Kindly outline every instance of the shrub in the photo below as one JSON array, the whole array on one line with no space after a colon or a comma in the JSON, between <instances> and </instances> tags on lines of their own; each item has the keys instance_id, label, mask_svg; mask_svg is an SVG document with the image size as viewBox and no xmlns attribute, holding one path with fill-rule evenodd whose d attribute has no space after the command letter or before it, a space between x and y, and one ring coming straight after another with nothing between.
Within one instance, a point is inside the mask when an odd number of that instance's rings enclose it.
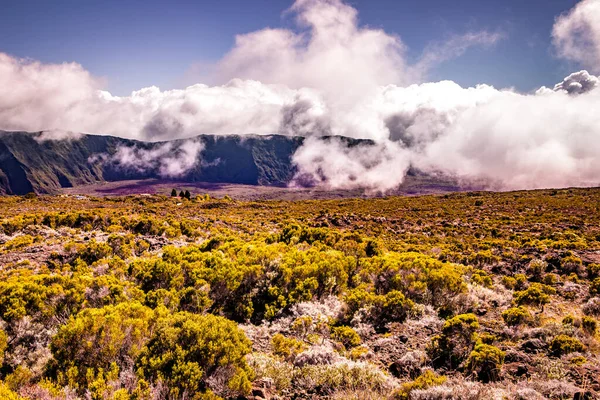
<instances>
[{"instance_id":1,"label":"shrub","mask_svg":"<svg viewBox=\"0 0 600 400\"><path fill-rule=\"evenodd\" d=\"M591 335L595 335L597 328L597 321L593 318L588 316L584 316L583 318L582 316L582 329Z\"/></svg>"},{"instance_id":2,"label":"shrub","mask_svg":"<svg viewBox=\"0 0 600 400\"><path fill-rule=\"evenodd\" d=\"M0 399L7 400L25 400L24 398L20 396L15 392L10 389L7 385L2 382L0 382Z\"/></svg>"},{"instance_id":3,"label":"shrub","mask_svg":"<svg viewBox=\"0 0 600 400\"><path fill-rule=\"evenodd\" d=\"M377 326L382 327L391 322L404 322L410 313L414 312L415 306L414 302L404 296L404 294L394 289L383 296L377 296L374 300L374 304L372 312L372 318Z\"/></svg>"},{"instance_id":4,"label":"shrub","mask_svg":"<svg viewBox=\"0 0 600 400\"><path fill-rule=\"evenodd\" d=\"M98 309L85 309L61 327L52 339L50 346L53 358L50 363L50 369L53 375L57 377L60 384L69 385L76 389L84 389L90 384L101 370L109 370L112 363L117 363L117 367L122 367L135 359L146 341L151 326L152 310L137 303L122 303L116 306L111 305Z\"/></svg>"},{"instance_id":5,"label":"shrub","mask_svg":"<svg viewBox=\"0 0 600 400\"><path fill-rule=\"evenodd\" d=\"M520 325L521 324L526 323L531 320L531 315L527 309L522 306L510 308L506 310L502 313L502 317L507 325L512 326Z\"/></svg>"},{"instance_id":6,"label":"shrub","mask_svg":"<svg viewBox=\"0 0 600 400\"><path fill-rule=\"evenodd\" d=\"M277 355L282 357L287 360L293 360L295 356L305 350L306 347L304 343L300 341L293 338L288 338L281 334L276 334L271 338L271 343L273 347L273 353Z\"/></svg>"},{"instance_id":7,"label":"shrub","mask_svg":"<svg viewBox=\"0 0 600 400\"><path fill-rule=\"evenodd\" d=\"M150 382L163 382L168 385L171 398L185 397L197 392L205 392L212 377L220 374L223 369L231 372L225 376L227 386L233 393L246 394L250 391L251 372L246 363L245 356L251 351L251 343L233 321L213 315L197 315L184 312L178 313L161 319L150 338L137 357L136 366L139 374Z\"/></svg>"},{"instance_id":8,"label":"shrub","mask_svg":"<svg viewBox=\"0 0 600 400\"><path fill-rule=\"evenodd\" d=\"M518 305L529 305L542 306L550 302L550 295L555 294L557 290L547 285L539 283L532 283L527 289L520 291L514 292L514 302Z\"/></svg>"},{"instance_id":9,"label":"shrub","mask_svg":"<svg viewBox=\"0 0 600 400\"><path fill-rule=\"evenodd\" d=\"M4 244L5 249L10 251L19 249L32 245L34 242L34 238L30 235L24 234L26 235L22 235L15 237L15 238L8 241Z\"/></svg>"},{"instance_id":10,"label":"shrub","mask_svg":"<svg viewBox=\"0 0 600 400\"><path fill-rule=\"evenodd\" d=\"M4 330L0 329L0 366L3 364L5 352L8 345L8 337Z\"/></svg>"},{"instance_id":11,"label":"shrub","mask_svg":"<svg viewBox=\"0 0 600 400\"><path fill-rule=\"evenodd\" d=\"M447 378L445 376L441 376L430 370L426 370L424 373L411 382L405 383L397 390L393 393L393 398L399 400L406 400L410 399L411 392L415 390L420 390L429 388L435 386L439 386L446 382Z\"/></svg>"},{"instance_id":12,"label":"shrub","mask_svg":"<svg viewBox=\"0 0 600 400\"><path fill-rule=\"evenodd\" d=\"M331 338L343 344L345 348L349 349L350 348L355 347L361 344L361 338L355 330L350 327L343 326L333 328L331 335Z\"/></svg>"},{"instance_id":13,"label":"shrub","mask_svg":"<svg viewBox=\"0 0 600 400\"><path fill-rule=\"evenodd\" d=\"M466 369L477 374L479 380L483 382L488 382L497 380L500 369L504 361L505 353L498 348L494 346L482 343L478 343L468 357L466 365Z\"/></svg>"},{"instance_id":14,"label":"shrub","mask_svg":"<svg viewBox=\"0 0 600 400\"><path fill-rule=\"evenodd\" d=\"M591 263L586 267L588 278L590 279L594 279L600 277L600 264L596 263Z\"/></svg>"},{"instance_id":15,"label":"shrub","mask_svg":"<svg viewBox=\"0 0 600 400\"><path fill-rule=\"evenodd\" d=\"M503 276L502 279L502 283L506 288L511 290L516 288L517 284L517 280L513 277L507 276Z\"/></svg>"},{"instance_id":16,"label":"shrub","mask_svg":"<svg viewBox=\"0 0 600 400\"><path fill-rule=\"evenodd\" d=\"M565 325L574 325L575 321L575 318L571 315L566 315L562 320L562 324Z\"/></svg>"},{"instance_id":17,"label":"shrub","mask_svg":"<svg viewBox=\"0 0 600 400\"><path fill-rule=\"evenodd\" d=\"M470 353L476 340L475 332L479 329L479 324L477 318L474 314L461 314L450 319L445 322L440 335L434 336L428 348L428 351L435 366L446 366L450 368L457 368L466 358Z\"/></svg>"},{"instance_id":18,"label":"shrub","mask_svg":"<svg viewBox=\"0 0 600 400\"><path fill-rule=\"evenodd\" d=\"M537 259L533 259L535 260L530 261L529 266L528 264L527 272L531 277L532 280L536 281L540 281L547 268L547 264L545 261Z\"/></svg>"},{"instance_id":19,"label":"shrub","mask_svg":"<svg viewBox=\"0 0 600 400\"><path fill-rule=\"evenodd\" d=\"M591 297L596 296L600 296L600 277L596 278L591 282L589 289L589 293Z\"/></svg>"},{"instance_id":20,"label":"shrub","mask_svg":"<svg viewBox=\"0 0 600 400\"><path fill-rule=\"evenodd\" d=\"M560 356L574 352L582 352L585 350L585 346L577 339L571 336L562 334L557 336L551 341L550 346L550 350L552 354L556 356Z\"/></svg>"},{"instance_id":21,"label":"shrub","mask_svg":"<svg viewBox=\"0 0 600 400\"><path fill-rule=\"evenodd\" d=\"M476 269L472 272L471 277L471 281L480 285L488 288L492 288L493 284L492 278L483 270L479 269Z\"/></svg>"}]
</instances>

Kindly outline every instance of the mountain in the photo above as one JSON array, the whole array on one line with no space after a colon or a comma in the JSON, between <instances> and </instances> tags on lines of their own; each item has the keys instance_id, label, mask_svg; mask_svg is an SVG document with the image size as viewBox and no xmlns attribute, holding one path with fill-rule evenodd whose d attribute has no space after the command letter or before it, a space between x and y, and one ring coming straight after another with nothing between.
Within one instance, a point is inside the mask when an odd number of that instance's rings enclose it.
<instances>
[{"instance_id":1,"label":"mountain","mask_svg":"<svg viewBox=\"0 0 600 400\"><path fill-rule=\"evenodd\" d=\"M175 163L186 156L185 147L192 141L200 144L202 151L190 156L198 158L176 178L189 182L211 182L274 186L285 186L294 176L296 169L292 162L292 155L304 143L304 138L278 135L261 136L257 135L231 136L201 135L193 139L164 142L145 142L109 136L79 134L60 138L47 137L45 133L13 132L0 131L0 194L57 193L62 188L101 182L160 178L164 177L158 157L167 157ZM348 145L352 146L366 141L343 138Z\"/></svg>"}]
</instances>

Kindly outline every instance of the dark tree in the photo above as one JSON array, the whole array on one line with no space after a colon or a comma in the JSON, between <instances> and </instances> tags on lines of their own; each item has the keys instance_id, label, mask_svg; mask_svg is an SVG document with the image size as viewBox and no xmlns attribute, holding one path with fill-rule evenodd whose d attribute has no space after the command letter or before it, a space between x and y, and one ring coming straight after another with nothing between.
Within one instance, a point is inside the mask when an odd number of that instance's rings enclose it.
<instances>
[{"instance_id":1,"label":"dark tree","mask_svg":"<svg viewBox=\"0 0 600 400\"><path fill-rule=\"evenodd\" d=\"M177 191L174 187L171 192L171 197L177 197Z\"/></svg>"},{"instance_id":2,"label":"dark tree","mask_svg":"<svg viewBox=\"0 0 600 400\"><path fill-rule=\"evenodd\" d=\"M187 189L184 194L184 197L189 200L191 199L191 194Z\"/></svg>"},{"instance_id":3,"label":"dark tree","mask_svg":"<svg viewBox=\"0 0 600 400\"><path fill-rule=\"evenodd\" d=\"M179 196L180 198L184 198L185 196L184 192L182 191L184 190L180 191Z\"/></svg>"}]
</instances>

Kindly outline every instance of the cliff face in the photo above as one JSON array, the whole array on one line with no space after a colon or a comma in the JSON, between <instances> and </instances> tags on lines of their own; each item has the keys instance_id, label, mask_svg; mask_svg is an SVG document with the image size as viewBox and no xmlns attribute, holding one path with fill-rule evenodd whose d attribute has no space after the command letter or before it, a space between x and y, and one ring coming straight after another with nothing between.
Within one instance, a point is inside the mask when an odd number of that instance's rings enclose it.
<instances>
[{"instance_id":1,"label":"cliff face","mask_svg":"<svg viewBox=\"0 0 600 400\"><path fill-rule=\"evenodd\" d=\"M101 157L110 159L123 147L151 152L170 142L176 150L182 141L148 143L109 136L89 135L79 135L71 139L55 140L41 140L41 133L13 132L0 132L0 194L23 194L33 191L40 193L54 193L62 188L107 181L160 178L160 171L156 164L139 168L134 165L124 166L114 162L98 161ZM280 186L288 183L296 172L290 158L303 142L304 138L275 135L269 136L219 136L203 135L196 138L203 148L195 165L177 178L184 181L197 182L214 182ZM175 151L170 157L178 158Z\"/></svg>"}]
</instances>

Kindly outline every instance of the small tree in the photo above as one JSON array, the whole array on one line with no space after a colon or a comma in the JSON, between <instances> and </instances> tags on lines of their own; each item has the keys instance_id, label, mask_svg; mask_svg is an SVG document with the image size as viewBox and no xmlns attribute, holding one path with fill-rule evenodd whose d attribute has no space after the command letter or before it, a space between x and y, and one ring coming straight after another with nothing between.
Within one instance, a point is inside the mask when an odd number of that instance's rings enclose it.
<instances>
[{"instance_id":1,"label":"small tree","mask_svg":"<svg viewBox=\"0 0 600 400\"><path fill-rule=\"evenodd\" d=\"M182 191L184 190L180 191L179 196L180 198L184 198L185 197L185 193Z\"/></svg>"},{"instance_id":2,"label":"small tree","mask_svg":"<svg viewBox=\"0 0 600 400\"><path fill-rule=\"evenodd\" d=\"M171 197L177 197L177 191L174 187L171 192Z\"/></svg>"},{"instance_id":3,"label":"small tree","mask_svg":"<svg viewBox=\"0 0 600 400\"><path fill-rule=\"evenodd\" d=\"M191 199L191 192L190 194L189 190L186 190L184 194L184 197L189 200Z\"/></svg>"}]
</instances>

